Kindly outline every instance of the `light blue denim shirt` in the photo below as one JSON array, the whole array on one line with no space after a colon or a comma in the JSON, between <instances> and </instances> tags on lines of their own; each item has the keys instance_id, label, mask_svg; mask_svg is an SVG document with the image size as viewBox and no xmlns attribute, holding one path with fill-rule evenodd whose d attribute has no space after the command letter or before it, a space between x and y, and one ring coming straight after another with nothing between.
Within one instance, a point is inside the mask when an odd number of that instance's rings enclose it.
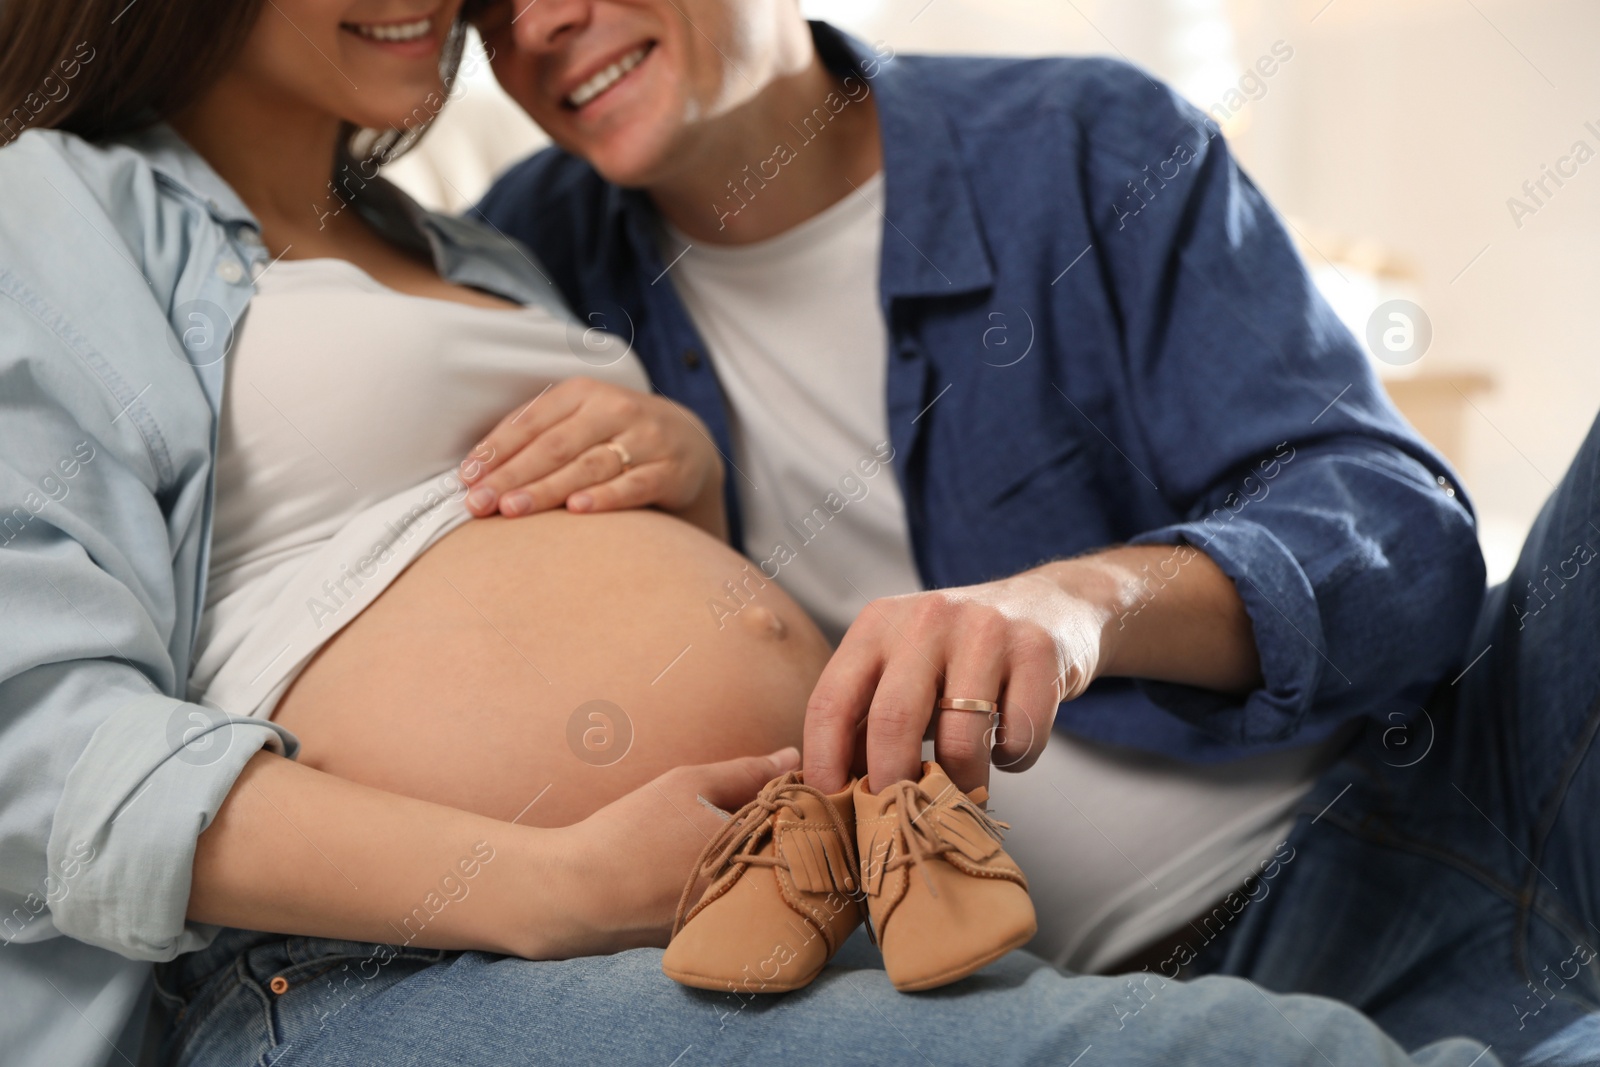
<instances>
[{"instance_id":1,"label":"light blue denim shirt","mask_svg":"<svg viewBox=\"0 0 1600 1067\"><path fill-rule=\"evenodd\" d=\"M270 262L254 218L235 193L167 126L99 146L56 131L30 131L0 152L0 839L0 1055L5 1063L78 1067L138 1060L151 964L208 944L216 928L185 922L195 845L250 757L264 746L293 757L296 738L269 721L230 716L183 701L204 594L213 500L213 462L228 347L253 295L252 277ZM525 303L565 308L525 251L487 228L424 212L380 181L362 212L392 240L430 252L443 277Z\"/></svg>"}]
</instances>

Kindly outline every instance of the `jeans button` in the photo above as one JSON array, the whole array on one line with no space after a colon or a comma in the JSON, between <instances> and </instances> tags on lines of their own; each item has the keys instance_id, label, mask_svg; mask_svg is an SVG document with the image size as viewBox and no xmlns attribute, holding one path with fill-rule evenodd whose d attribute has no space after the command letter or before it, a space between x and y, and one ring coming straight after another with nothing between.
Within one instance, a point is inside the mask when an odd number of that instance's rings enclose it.
<instances>
[{"instance_id":1,"label":"jeans button","mask_svg":"<svg viewBox=\"0 0 1600 1067\"><path fill-rule=\"evenodd\" d=\"M269 987L272 992L277 995L281 995L287 992L290 987L288 980L281 975L273 977L269 983Z\"/></svg>"}]
</instances>

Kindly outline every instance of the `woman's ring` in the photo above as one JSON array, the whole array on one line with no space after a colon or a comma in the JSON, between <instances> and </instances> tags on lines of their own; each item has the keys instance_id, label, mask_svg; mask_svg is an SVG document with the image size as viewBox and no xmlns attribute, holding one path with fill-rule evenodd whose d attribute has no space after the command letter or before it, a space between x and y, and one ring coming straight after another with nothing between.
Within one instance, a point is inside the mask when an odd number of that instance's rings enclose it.
<instances>
[{"instance_id":1,"label":"woman's ring","mask_svg":"<svg viewBox=\"0 0 1600 1067\"><path fill-rule=\"evenodd\" d=\"M994 701L941 697L937 703L937 709L992 714L998 712L1000 706Z\"/></svg>"},{"instance_id":2,"label":"woman's ring","mask_svg":"<svg viewBox=\"0 0 1600 1067\"><path fill-rule=\"evenodd\" d=\"M631 455L625 447L615 440L602 441L603 446L611 450L617 457L621 465L621 473L625 474L633 467L633 461Z\"/></svg>"}]
</instances>

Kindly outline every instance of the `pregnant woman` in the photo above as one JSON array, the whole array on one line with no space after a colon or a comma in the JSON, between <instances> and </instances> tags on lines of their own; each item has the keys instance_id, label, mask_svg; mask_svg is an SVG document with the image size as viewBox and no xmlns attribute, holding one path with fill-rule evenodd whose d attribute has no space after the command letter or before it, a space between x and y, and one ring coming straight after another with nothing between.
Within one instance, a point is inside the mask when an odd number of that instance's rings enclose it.
<instances>
[{"instance_id":1,"label":"pregnant woman","mask_svg":"<svg viewBox=\"0 0 1600 1067\"><path fill-rule=\"evenodd\" d=\"M720 459L692 415L653 396L626 344L575 325L525 252L489 230L423 212L376 177L376 165L413 143L445 100L463 40L459 0L272 0L221 5L188 0L8 0L0 15L0 448L0 902L5 906L0 1041L8 1062L86 1065L137 1059L187 1063L675 1062L765 1056L804 1044L821 1060L904 1057L904 1040L937 1040L948 1059L1069 1061L1119 1022L1120 982L1069 978L1017 953L937 1006L895 994L868 962L739 1021L745 1001L681 989L660 976L659 953L621 950L664 944L685 874L723 816L797 761L803 709L829 649L805 614L722 543ZM1342 1063L1408 1062L1365 1020L1332 1004L1216 982L1162 992L1220 1048L1282 1016L1295 1032L1254 1039L1232 1062L1313 1062L1296 1032ZM1153 1025L1122 1040L1125 1054L1170 1061L1199 1039L1184 1026ZM500 495L477 498L491 472Z\"/></svg>"}]
</instances>

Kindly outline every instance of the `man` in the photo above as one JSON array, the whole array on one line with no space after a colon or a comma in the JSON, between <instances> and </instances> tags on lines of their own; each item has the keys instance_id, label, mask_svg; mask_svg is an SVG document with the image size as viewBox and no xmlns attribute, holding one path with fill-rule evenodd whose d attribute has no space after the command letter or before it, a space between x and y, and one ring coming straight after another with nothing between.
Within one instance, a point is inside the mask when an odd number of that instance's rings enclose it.
<instances>
[{"instance_id":1,"label":"man","mask_svg":"<svg viewBox=\"0 0 1600 1067\"><path fill-rule=\"evenodd\" d=\"M735 467L727 482L734 539L837 637L860 615L814 702L806 770L826 788L843 780L856 721L865 717L874 785L910 776L938 694L1000 702L1000 762L1026 766L1044 744L1060 698L1071 733L1207 762L1328 737L1345 720L1423 693L1454 661L1481 586L1471 518L1444 465L1393 413L1355 344L1316 295L1276 221L1201 118L1143 75L1109 62L892 59L801 20L793 1L544 0L524 9L501 5L486 24L501 81L564 148L515 167L488 195L481 213L534 248L582 316L630 335L660 391L697 411ZM940 718L937 747L963 788L981 783L988 760L981 717ZM861 463L891 456L895 478L864 478ZM1096 684L1100 677L1155 679L1179 685ZM840 487L849 475L870 490L856 503ZM967 587L872 605L874 597ZM1006 655L966 659L978 645Z\"/></svg>"},{"instance_id":2,"label":"man","mask_svg":"<svg viewBox=\"0 0 1600 1067\"><path fill-rule=\"evenodd\" d=\"M1470 515L1447 467L1392 411L1355 343L1316 294L1281 227L1204 118L1136 70L1101 60L1000 61L899 57L802 20L795 0L543 0L535 5L494 4L482 19L500 81L561 146L513 169L486 197L480 214L534 249L582 317L628 336L660 391L697 411L730 462L728 501L734 536L766 579L781 582L841 643L807 711L806 780L835 790L863 757L874 788L917 775L923 735L962 789L985 783L990 759L1019 770L1056 751L1115 743L1196 765L1311 752L1305 786L1358 719L1410 713L1460 658L1484 583ZM1328 992L1377 1011L1383 994L1341 971L1290 966L1320 916L1285 905L1316 897L1302 872L1356 863L1323 846L1287 870L1273 904L1253 908L1207 951L1210 962L1249 976L1270 959L1268 985ZM1474 1018L1427 1003L1383 1021L1413 1043L1471 1029ZM940 696L999 704L998 733L980 716L933 711ZM1550 1008L1519 1045L1573 1016ZM1112 761L1091 755L1100 781L1117 783ZM1305 820L1291 843L1309 852Z\"/></svg>"}]
</instances>

